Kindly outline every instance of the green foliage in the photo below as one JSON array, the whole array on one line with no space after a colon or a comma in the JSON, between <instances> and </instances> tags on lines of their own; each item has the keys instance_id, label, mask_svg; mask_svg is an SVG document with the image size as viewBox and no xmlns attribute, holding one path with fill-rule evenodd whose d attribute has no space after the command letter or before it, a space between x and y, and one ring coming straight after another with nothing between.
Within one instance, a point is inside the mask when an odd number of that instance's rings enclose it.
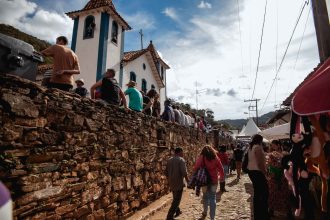
<instances>
[{"instance_id":1,"label":"green foliage","mask_svg":"<svg viewBox=\"0 0 330 220\"><path fill-rule=\"evenodd\" d=\"M9 25L4 24L0 24L0 33L10 36L23 41L32 45L36 51L40 51L39 52L45 49L50 46L52 45L46 41L42 40L39 39L33 36L27 34ZM49 64L54 62L51 60L53 59L45 57L45 64Z\"/></svg>"}]
</instances>

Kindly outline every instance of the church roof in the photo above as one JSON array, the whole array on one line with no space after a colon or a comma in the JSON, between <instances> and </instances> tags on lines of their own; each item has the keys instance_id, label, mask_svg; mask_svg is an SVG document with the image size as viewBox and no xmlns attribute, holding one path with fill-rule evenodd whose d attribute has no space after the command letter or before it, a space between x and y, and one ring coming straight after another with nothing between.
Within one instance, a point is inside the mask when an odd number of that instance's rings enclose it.
<instances>
[{"instance_id":1,"label":"church roof","mask_svg":"<svg viewBox=\"0 0 330 220\"><path fill-rule=\"evenodd\" d=\"M169 69L170 68L168 64L166 64L166 62L162 60L154 46L151 40L150 43L147 48L139 50L126 52L124 54L124 58L123 56L122 62L124 65L132 61L145 54L146 54L147 57L152 64L152 68L154 74L156 78L157 83L162 87L164 87L164 83L162 79L161 80L161 75L158 68L157 67L157 63L159 62L163 64L161 65L167 69Z\"/></svg>"},{"instance_id":2,"label":"church roof","mask_svg":"<svg viewBox=\"0 0 330 220\"><path fill-rule=\"evenodd\" d=\"M83 9L66 13L69 17L74 18L83 12L95 9L103 9L101 10L109 13L109 14L113 16L115 20L123 26L125 30L130 30L132 29L129 25L124 19L117 11L112 1L113 0L90 0L85 6Z\"/></svg>"},{"instance_id":3,"label":"church roof","mask_svg":"<svg viewBox=\"0 0 330 220\"><path fill-rule=\"evenodd\" d=\"M123 62L128 62L132 61L136 59L145 53L149 51L151 54L154 62L157 63L157 61L160 61L166 69L170 69L169 65L164 61L162 60L154 46L151 40L150 43L148 47L144 49L133 51L126 52L124 53Z\"/></svg>"}]
</instances>

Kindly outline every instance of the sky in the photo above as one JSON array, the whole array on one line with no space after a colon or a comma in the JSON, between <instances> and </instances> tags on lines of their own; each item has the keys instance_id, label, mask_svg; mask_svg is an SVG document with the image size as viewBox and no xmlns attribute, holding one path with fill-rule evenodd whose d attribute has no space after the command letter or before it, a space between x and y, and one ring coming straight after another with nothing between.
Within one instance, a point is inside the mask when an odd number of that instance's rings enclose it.
<instances>
[{"instance_id":1,"label":"sky","mask_svg":"<svg viewBox=\"0 0 330 220\"><path fill-rule=\"evenodd\" d=\"M141 49L139 32L142 28L144 35L144 47L152 40L163 59L172 67L167 73L167 82L168 96L178 101L189 104L195 108L209 108L213 110L216 119L226 119L247 118L249 103L243 100L255 98L260 99L259 104L260 115L278 109L283 100L288 96L319 63L319 59L311 4L305 6L285 57L284 53L305 0L268 0L267 5L259 63L258 58L266 0L113 0L117 10L133 29L125 34L125 51ZM73 21L63 13L71 11L82 9L89 0L0 0L0 23L9 24L25 32L53 43L55 38L60 35L67 35L71 40ZM252 97L254 85L256 89ZM196 87L198 92L196 103ZM274 82L276 72L278 76Z\"/></svg>"}]
</instances>

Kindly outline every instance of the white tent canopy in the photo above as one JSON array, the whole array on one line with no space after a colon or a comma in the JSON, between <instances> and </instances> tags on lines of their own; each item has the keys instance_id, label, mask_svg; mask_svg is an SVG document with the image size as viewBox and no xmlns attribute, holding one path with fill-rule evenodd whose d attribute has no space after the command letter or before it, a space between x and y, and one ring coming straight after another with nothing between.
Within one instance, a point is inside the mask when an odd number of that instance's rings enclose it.
<instances>
[{"instance_id":1,"label":"white tent canopy","mask_svg":"<svg viewBox=\"0 0 330 220\"><path fill-rule=\"evenodd\" d=\"M290 123L286 123L286 124L279 125L271 128L266 129L258 133L261 135L266 138L270 140L273 139L285 139L289 138L290 128Z\"/></svg>"},{"instance_id":2,"label":"white tent canopy","mask_svg":"<svg viewBox=\"0 0 330 220\"><path fill-rule=\"evenodd\" d=\"M238 137L250 137L260 132L261 131L257 126L251 117L245 126L242 130L237 136Z\"/></svg>"}]
</instances>

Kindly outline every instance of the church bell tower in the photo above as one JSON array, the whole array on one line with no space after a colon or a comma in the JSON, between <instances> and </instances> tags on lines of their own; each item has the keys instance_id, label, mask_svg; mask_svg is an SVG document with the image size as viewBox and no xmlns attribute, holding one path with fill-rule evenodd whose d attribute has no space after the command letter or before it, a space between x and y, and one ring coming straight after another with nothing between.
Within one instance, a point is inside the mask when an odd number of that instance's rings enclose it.
<instances>
[{"instance_id":1,"label":"church bell tower","mask_svg":"<svg viewBox=\"0 0 330 220\"><path fill-rule=\"evenodd\" d=\"M121 65L121 61L123 57L124 49L124 41L125 31L132 29L125 20L120 16L111 0L90 0L83 9L66 13L71 18L74 20L73 32L72 36L71 49L77 54L79 61L81 73L78 77L85 79L85 86L88 90L96 81L101 79L106 69L111 68L116 69L116 78L122 86L122 77L123 71Z\"/></svg>"}]
</instances>

